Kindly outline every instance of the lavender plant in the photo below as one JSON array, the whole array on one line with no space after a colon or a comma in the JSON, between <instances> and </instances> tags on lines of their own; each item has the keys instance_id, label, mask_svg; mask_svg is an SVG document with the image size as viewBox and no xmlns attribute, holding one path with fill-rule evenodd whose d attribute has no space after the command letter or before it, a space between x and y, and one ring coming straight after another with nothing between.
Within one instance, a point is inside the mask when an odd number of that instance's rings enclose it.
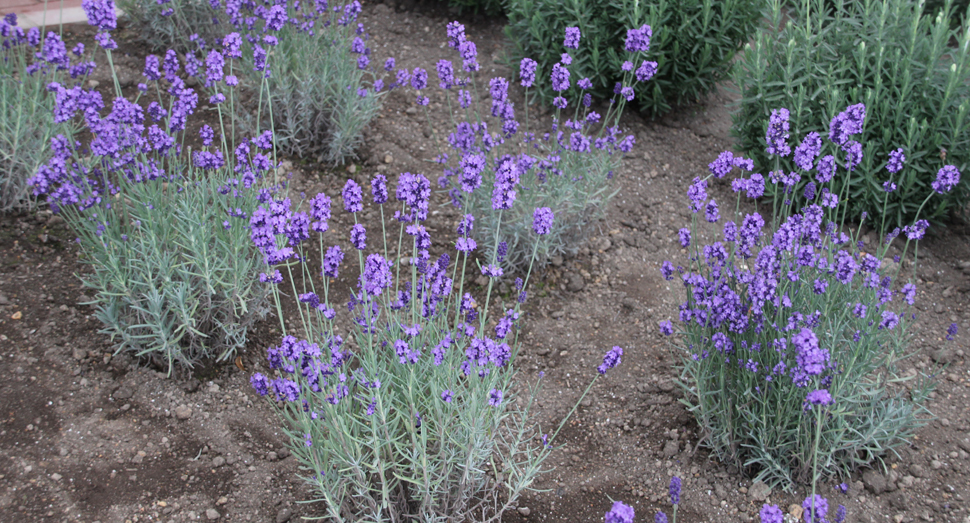
<instances>
[{"instance_id":1,"label":"lavender plant","mask_svg":"<svg viewBox=\"0 0 970 523\"><path fill-rule=\"evenodd\" d=\"M227 29L225 12L220 8L220 0L119 0L118 5L130 22L130 26L140 38L154 51L173 49L183 54L196 48L196 40L200 38L207 42L216 42L226 34Z\"/></svg>"},{"instance_id":2,"label":"lavender plant","mask_svg":"<svg viewBox=\"0 0 970 523\"><path fill-rule=\"evenodd\" d=\"M864 212L893 229L914 222L922 201L934 192L932 185L936 171L948 164L965 171L970 163L970 96L966 87L970 78L970 25L950 29L954 3L948 0L935 17L924 11L925 3L896 0L856 2L816 0L800 0L797 16L783 26L781 4L776 0L771 2L771 26L780 30L762 32L746 50L733 78L743 96L734 115L732 133L737 137L740 149L750 156L759 170L795 170L799 161L791 149L764 149L765 119L777 106L790 110L790 132L797 137L826 132L819 122L828 121L852 101L864 102L869 114L868 123L851 143L834 143L832 153L848 171L844 177L850 181L842 211L857 222ZM937 197L931 207L921 209L920 218L941 219L951 211L962 211L970 199L970 187L964 182L948 195ZM891 161L890 147L902 147L910 161L903 175L892 178L899 188L887 197L881 186L890 179L885 168ZM768 195L782 199L791 198L804 206L803 186L794 187L791 194L773 194L774 186L768 186Z\"/></svg>"},{"instance_id":3,"label":"lavender plant","mask_svg":"<svg viewBox=\"0 0 970 523\"><path fill-rule=\"evenodd\" d=\"M751 172L753 161L724 152L710 166L710 176L695 179L688 191L690 209L694 214L690 228L680 229L680 243L689 253L685 268L664 261L662 273L668 281L679 275L687 295L680 308L681 378L691 410L703 431L703 441L722 459L754 472L761 481L788 485L840 474L881 459L881 455L907 440L922 423L926 410L922 405L933 384L924 377L914 384L901 374L896 364L913 353L907 344L917 287L899 271L912 246L915 264L917 242L930 224L923 219L887 235L886 242L868 249L859 236L845 233L843 207L850 183L831 155L820 157L821 138L813 132L796 148L799 172L770 172L767 182L759 172L732 182L740 210L742 196L761 198L768 183L777 184L780 195L804 181L806 206L795 212L793 198L776 203L768 231L759 211L722 221L717 201L707 198L707 179L724 177L735 168ZM866 108L860 103L837 115L831 122L829 138L842 145L863 130ZM787 110L773 111L766 139L769 151L789 148ZM920 208L957 186L961 174L954 166L944 166L933 183L934 193L924 199ZM896 150L888 167L887 198L906 175L902 150ZM890 242L902 232L906 237L905 247L893 258ZM674 332L670 321L663 321L660 330L669 335Z\"/></svg>"},{"instance_id":4,"label":"lavender plant","mask_svg":"<svg viewBox=\"0 0 970 523\"><path fill-rule=\"evenodd\" d=\"M634 83L650 81L657 63L641 59L649 49L651 29L647 26L629 31L625 48L629 59L624 65L624 82L618 86L605 116L591 109L590 78L570 79L571 49L578 49L581 36L578 27L565 30L565 51L549 75L557 99L551 130L540 135L536 123L529 122L528 107L523 108L521 124L509 95L510 80L496 77L489 80L489 99L480 100L477 95L477 52L475 44L465 36L464 27L456 21L448 26L449 45L462 55L461 72L447 59L436 65L438 79L450 114L455 97L462 117L451 124L455 130L447 136L447 143L454 155L450 160L436 134L440 163L448 165L438 183L450 193L454 204L478 219L476 240L489 252L499 252L498 266L522 271L534 260L540 264L553 255L575 249L588 230L585 226L599 216L615 192L610 187L614 173L619 167L622 154L630 151L636 139L631 135L622 137L618 124L626 103L632 99ZM532 208L548 207L557 218L538 246L534 246L529 232L533 221ZM427 107L428 73L420 69L397 71L397 85L408 81L417 92L417 104ZM528 92L544 74L530 58L521 60L519 82ZM514 209L510 202L518 197L525 204ZM640 63L634 72L634 61Z\"/></svg>"},{"instance_id":5,"label":"lavender plant","mask_svg":"<svg viewBox=\"0 0 970 523\"><path fill-rule=\"evenodd\" d=\"M282 152L303 157L316 156L319 161L335 164L351 158L362 140L362 130L380 110L384 80L375 76L371 61L371 49L366 46L367 35L362 24L356 21L362 7L357 0L330 8L326 0L314 2L252 3L235 0L227 0L225 9L230 22L243 36L242 63L236 74L251 93L252 103L241 106L237 113L243 128L252 132L273 127L276 147Z\"/></svg>"},{"instance_id":6,"label":"lavender plant","mask_svg":"<svg viewBox=\"0 0 970 523\"><path fill-rule=\"evenodd\" d=\"M84 52L84 45L73 48L74 63L58 33L33 28L26 30L17 26L17 15L8 13L0 22L0 147L0 212L33 208L35 202L27 182L30 177L51 155L50 140L58 134L72 132L71 122L54 122L54 99L45 87L49 82L75 83L87 76L94 64L80 61Z\"/></svg>"},{"instance_id":7,"label":"lavender plant","mask_svg":"<svg viewBox=\"0 0 970 523\"><path fill-rule=\"evenodd\" d=\"M268 266L260 279L270 283L284 335L279 345L268 350L269 375L255 373L250 381L257 392L269 398L279 414L293 453L301 463L328 519L335 521L498 521L535 479L568 415L551 436L540 432L532 413L538 383L516 408L514 360L519 351L520 304L525 301L529 274L515 283L520 297L513 307L493 312L492 291L499 272L495 253L480 267L473 261L475 217L466 214L460 222L454 250L433 256L432 239L423 221L428 217L432 183L421 174L401 173L392 203L386 177L377 174L371 181L372 204L399 223L389 231L386 222L367 230L357 219L365 207L364 188L349 179L342 192L343 210L354 215L354 226L339 233L349 235L351 247L332 244L324 248L323 234L330 230L333 200L322 192L308 200L308 210L293 212L290 198L281 198L260 207L250 218L251 236ZM482 303L463 289L466 270L482 271L490 280ZM336 281L349 270L354 282L344 319L337 314ZM283 320L281 299L285 288L298 299L299 327L291 329ZM534 210L533 245L550 232L554 218L547 208ZM598 378L620 362L622 348L610 349L583 397ZM307 251L315 242L321 266L311 265ZM343 263L357 261L356 271Z\"/></svg>"},{"instance_id":8,"label":"lavender plant","mask_svg":"<svg viewBox=\"0 0 970 523\"><path fill-rule=\"evenodd\" d=\"M204 124L199 132L202 149L183 148L188 118L200 107L197 93L178 76L180 64L174 51L169 52L162 64L156 56L148 56L144 73L157 98L144 106L123 96L115 77L116 96L108 113L100 92L52 83L48 88L55 94L54 122L67 122L79 116L89 140L84 146L73 133L56 137L50 142L53 156L30 181L36 195L45 195L52 209L61 214L77 234L83 261L91 265L92 273L81 278L85 286L95 291L96 314L113 340L118 339L117 351L128 350L167 365L170 373L175 362L189 366L202 358L226 359L245 343L248 327L266 311L266 290L255 282L260 264L254 258L245 221L261 199L271 196L263 175L273 170L271 132L233 146L230 137ZM113 51L117 46L110 34L116 23L112 0L89 0L82 3L91 24L100 29L96 39L111 64ZM223 87L232 99L231 83L215 68L209 69L211 83ZM213 96L209 101L221 117L224 97ZM163 96L161 64L168 88ZM142 83L138 91L147 94L150 85Z\"/></svg>"}]
</instances>

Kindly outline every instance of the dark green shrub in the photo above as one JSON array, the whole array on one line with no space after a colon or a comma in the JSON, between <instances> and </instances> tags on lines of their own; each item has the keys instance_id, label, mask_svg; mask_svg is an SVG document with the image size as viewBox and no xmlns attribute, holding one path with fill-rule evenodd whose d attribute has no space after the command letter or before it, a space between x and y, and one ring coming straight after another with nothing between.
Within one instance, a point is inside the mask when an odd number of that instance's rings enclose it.
<instances>
[{"instance_id":1,"label":"dark green shrub","mask_svg":"<svg viewBox=\"0 0 970 523\"><path fill-rule=\"evenodd\" d=\"M620 78L626 30L648 24L653 28L650 56L658 62L658 70L651 82L635 86L638 106L642 111L655 115L668 111L672 107L693 102L711 91L716 83L728 76L735 53L751 38L762 15L762 0L662 0L650 4L634 0L509 0L507 5L508 25L505 32L513 43L511 58L515 64L527 57L539 62L539 73L548 77L554 64L559 61L565 27L580 27L582 34L581 46L574 54L571 70L578 78L589 77L593 83L592 97L604 100L612 97L615 84ZM549 101L554 95L547 84L537 92L542 100Z\"/></svg>"},{"instance_id":2,"label":"dark green shrub","mask_svg":"<svg viewBox=\"0 0 970 523\"><path fill-rule=\"evenodd\" d=\"M446 2L448 6L456 9L459 15L469 14L467 13L484 15L492 17L503 14L503 0L441 0Z\"/></svg>"},{"instance_id":3,"label":"dark green shrub","mask_svg":"<svg viewBox=\"0 0 970 523\"><path fill-rule=\"evenodd\" d=\"M917 3L901 0L846 2L836 0L835 9L825 12L823 0L805 0L799 16L776 33L762 32L746 50L734 76L743 97L732 121L739 148L754 160L756 169L794 171L793 155L771 158L765 151L765 122L773 109L786 108L790 111L790 135L799 138L813 131L828 135L828 122L847 106L863 102L867 109L866 125L858 141L864 144L862 163L849 175L847 217L858 218L864 211L889 227L911 223L920 204L932 190L930 184L945 163L966 171L970 141L968 86L970 79L970 33L965 25L961 33L950 29L951 2L931 20ZM922 214L931 220L967 203L968 186L965 180L951 194L936 200L935 206ZM882 208L886 195L881 188L890 175L885 168L889 151L902 146L907 158L906 167L891 180L899 186ZM779 2L772 1L773 27L780 27L781 9ZM828 151L841 165L846 155L837 148ZM798 204L803 190L796 186L793 196ZM946 47L950 41L957 43L955 48Z\"/></svg>"}]
</instances>

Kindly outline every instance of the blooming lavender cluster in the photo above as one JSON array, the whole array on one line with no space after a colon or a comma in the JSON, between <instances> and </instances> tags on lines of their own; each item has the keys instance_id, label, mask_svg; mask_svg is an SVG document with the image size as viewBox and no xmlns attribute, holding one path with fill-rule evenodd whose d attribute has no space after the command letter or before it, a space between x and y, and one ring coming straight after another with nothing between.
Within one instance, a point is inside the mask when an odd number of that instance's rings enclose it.
<instances>
[{"instance_id":1,"label":"blooming lavender cluster","mask_svg":"<svg viewBox=\"0 0 970 523\"><path fill-rule=\"evenodd\" d=\"M811 448L813 430L802 430L825 412L833 435L824 439L828 474L855 466L854 454L840 449L899 444L917 422L910 412L888 414L900 428L885 438L837 439L839 424L852 423L872 411L874 402L901 400L885 394L872 376L893 368L893 362L905 353L906 321L916 318L912 311L917 289L900 274L899 258L891 260L889 240L903 232L908 242L921 239L930 223L920 220L901 231L893 231L873 253L838 220L840 203L839 183L859 163L852 158L856 147L851 137L864 127L865 106L854 105L831 120L829 137L832 144L847 153L841 175L831 154L816 161L824 146L818 133L809 133L795 151L796 163L804 172L772 172L766 177L756 173L734 179L731 186L737 197L760 198L765 192L766 181L789 192L807 175L806 205L796 212L787 201L767 220L757 212L747 212L735 219L722 219L707 191L707 179L695 178L687 191L689 209L693 214L704 210L707 228L682 228L678 233L680 244L690 253L686 268L665 261L660 271L667 281L679 280L687 294L679 309L686 372L697 382L695 390L720 392L695 396L699 421L715 418L723 420L709 430L727 432L714 450L725 459L766 464L762 476L791 481L806 448ZM787 110L772 111L766 138L769 154L790 155ZM725 151L710 166L710 177L722 178L737 167L744 174L753 170L753 162ZM941 168L933 187L941 194L955 187L961 174L953 166ZM904 155L898 150L887 168L893 175L903 169ZM666 321L659 326L663 335L674 335L674 325ZM742 425L726 427L723 419ZM868 433L857 425L853 433Z\"/></svg>"},{"instance_id":2,"label":"blooming lavender cluster","mask_svg":"<svg viewBox=\"0 0 970 523\"><path fill-rule=\"evenodd\" d=\"M582 35L577 27L566 28L562 60L546 73L539 71L534 60L524 58L520 65L518 85L531 89L545 76L559 96L554 100L557 110L550 130L539 135L529 120L527 107L517 109L509 90L513 82L504 78L491 78L487 85L491 120L472 111L476 67L468 63L475 58L475 48L461 24L453 21L447 28L449 46L457 50L463 58L463 74L458 74L447 59L437 64L439 84L448 100L456 86L458 106L466 110L466 119L457 121L446 139L451 153L439 154L438 161L447 165L437 184L448 190L454 204L479 219L477 242L490 254L503 242L507 251L501 262L506 269L524 270L532 259L529 252L532 242L523 242L533 224L532 208L549 208L556 216L557 227L540 226L545 236L537 254L539 264L552 255L574 247L581 238L583 222L612 195L604 189L618 167L622 154L630 151L635 141L632 135L623 136L617 124L624 105L631 97L633 83L649 81L656 69L656 63L642 60L635 72L632 60L626 68L626 85L620 85L605 115L594 110L588 90L592 85L588 78L574 80L570 71L572 60L568 51L579 47ZM636 60L649 49L650 26L629 31L626 47L631 59ZM399 71L397 83L404 84L410 76L421 106L426 102L424 72ZM524 205L513 206L517 199L525 199ZM419 72L423 75L416 85L414 81Z\"/></svg>"}]
</instances>

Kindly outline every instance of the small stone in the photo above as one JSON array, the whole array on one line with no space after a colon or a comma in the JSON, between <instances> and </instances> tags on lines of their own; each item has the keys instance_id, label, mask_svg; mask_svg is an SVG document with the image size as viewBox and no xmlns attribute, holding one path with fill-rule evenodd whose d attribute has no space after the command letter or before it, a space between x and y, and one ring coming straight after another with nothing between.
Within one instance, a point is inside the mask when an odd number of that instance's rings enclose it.
<instances>
[{"instance_id":1,"label":"small stone","mask_svg":"<svg viewBox=\"0 0 970 523\"><path fill-rule=\"evenodd\" d=\"M193 412L191 408L185 405L181 405L176 407L174 411L177 419L182 420L186 420L190 418Z\"/></svg>"},{"instance_id":2,"label":"small stone","mask_svg":"<svg viewBox=\"0 0 970 523\"><path fill-rule=\"evenodd\" d=\"M788 510L789 514L793 516L796 520L800 520L804 510L800 505L796 504L790 505Z\"/></svg>"},{"instance_id":3,"label":"small stone","mask_svg":"<svg viewBox=\"0 0 970 523\"><path fill-rule=\"evenodd\" d=\"M658 387L664 392L669 392L673 391L675 387L673 383L669 381L664 381L660 383L659 382Z\"/></svg>"},{"instance_id":4,"label":"small stone","mask_svg":"<svg viewBox=\"0 0 970 523\"><path fill-rule=\"evenodd\" d=\"M662 453L665 458L671 458L677 455L679 451L679 442L675 440L672 440L665 443Z\"/></svg>"},{"instance_id":5,"label":"small stone","mask_svg":"<svg viewBox=\"0 0 970 523\"><path fill-rule=\"evenodd\" d=\"M218 468L223 466L226 462L225 458L221 456L216 456L212 461L212 467L214 468Z\"/></svg>"},{"instance_id":6,"label":"small stone","mask_svg":"<svg viewBox=\"0 0 970 523\"><path fill-rule=\"evenodd\" d=\"M11 319L16 320L20 320L22 317L22 312L20 311L18 311L11 315Z\"/></svg>"},{"instance_id":7,"label":"small stone","mask_svg":"<svg viewBox=\"0 0 970 523\"><path fill-rule=\"evenodd\" d=\"M72 351L72 356L75 360L80 361L85 359L87 355L86 351L83 350L79 348L74 348Z\"/></svg>"},{"instance_id":8,"label":"small stone","mask_svg":"<svg viewBox=\"0 0 970 523\"><path fill-rule=\"evenodd\" d=\"M222 515L216 510L211 508L206 510L205 514L207 519L210 520L215 520L219 519Z\"/></svg>"},{"instance_id":9,"label":"small stone","mask_svg":"<svg viewBox=\"0 0 970 523\"><path fill-rule=\"evenodd\" d=\"M63 478L62 477L61 475L57 473L53 473L51 476L51 479L55 481L59 481Z\"/></svg>"},{"instance_id":10,"label":"small stone","mask_svg":"<svg viewBox=\"0 0 970 523\"><path fill-rule=\"evenodd\" d=\"M925 468L921 465L917 464L914 464L909 467L909 473L917 478L921 478L926 476Z\"/></svg>"},{"instance_id":11,"label":"small stone","mask_svg":"<svg viewBox=\"0 0 970 523\"><path fill-rule=\"evenodd\" d=\"M412 107L414 106L407 108L405 111L405 113L409 115L413 115L417 113L417 111L416 107Z\"/></svg>"},{"instance_id":12,"label":"small stone","mask_svg":"<svg viewBox=\"0 0 970 523\"><path fill-rule=\"evenodd\" d=\"M577 292L582 291L585 287L586 283L584 279L581 275L574 273L567 273L566 278L568 281L567 285L567 289L571 292Z\"/></svg>"},{"instance_id":13,"label":"small stone","mask_svg":"<svg viewBox=\"0 0 970 523\"><path fill-rule=\"evenodd\" d=\"M228 498L224 496L222 496L217 500L216 504L222 506L220 505L224 505L228 502Z\"/></svg>"},{"instance_id":14,"label":"small stone","mask_svg":"<svg viewBox=\"0 0 970 523\"><path fill-rule=\"evenodd\" d=\"M772 494L772 489L766 484L760 481L756 481L748 490L748 493L751 498L758 502L763 502Z\"/></svg>"},{"instance_id":15,"label":"small stone","mask_svg":"<svg viewBox=\"0 0 970 523\"><path fill-rule=\"evenodd\" d=\"M277 514L275 519L276 523L284 523L288 522L291 518L293 514L292 510L289 508L281 508Z\"/></svg>"},{"instance_id":16,"label":"small stone","mask_svg":"<svg viewBox=\"0 0 970 523\"><path fill-rule=\"evenodd\" d=\"M930 464L931 468L935 470L939 470L943 467L943 463L941 461L937 460L932 460Z\"/></svg>"},{"instance_id":17,"label":"small stone","mask_svg":"<svg viewBox=\"0 0 970 523\"><path fill-rule=\"evenodd\" d=\"M274 462L278 460L278 456L276 452L272 451L267 454L267 460L271 462Z\"/></svg>"},{"instance_id":18,"label":"small stone","mask_svg":"<svg viewBox=\"0 0 970 523\"><path fill-rule=\"evenodd\" d=\"M519 514L523 516L523 517L527 517L531 514L531 510L527 507L519 507L517 510Z\"/></svg>"},{"instance_id":19,"label":"small stone","mask_svg":"<svg viewBox=\"0 0 970 523\"><path fill-rule=\"evenodd\" d=\"M90 89L94 89L98 87L99 85L99 81L91 79L89 80L88 80L87 84Z\"/></svg>"},{"instance_id":20,"label":"small stone","mask_svg":"<svg viewBox=\"0 0 970 523\"><path fill-rule=\"evenodd\" d=\"M551 317L555 319L557 319L561 318L565 315L565 311L561 310L557 311L555 311L551 313Z\"/></svg>"},{"instance_id":21,"label":"small stone","mask_svg":"<svg viewBox=\"0 0 970 523\"><path fill-rule=\"evenodd\" d=\"M385 164L390 164L393 162L393 158L392 155L388 154L385 154L384 159L383 159Z\"/></svg>"},{"instance_id":22,"label":"small stone","mask_svg":"<svg viewBox=\"0 0 970 523\"><path fill-rule=\"evenodd\" d=\"M631 311L636 309L638 305L637 301L633 298L628 297L623 299L621 303L623 307Z\"/></svg>"},{"instance_id":23,"label":"small stone","mask_svg":"<svg viewBox=\"0 0 970 523\"><path fill-rule=\"evenodd\" d=\"M863 475L863 480L867 489L874 495L879 495L890 490L887 485L888 481L887 478L883 475L873 470L868 470Z\"/></svg>"},{"instance_id":24,"label":"small stone","mask_svg":"<svg viewBox=\"0 0 970 523\"><path fill-rule=\"evenodd\" d=\"M563 257L560 255L555 255L551 257L550 258L550 262L553 266L557 267L561 267L563 265L564 261Z\"/></svg>"}]
</instances>

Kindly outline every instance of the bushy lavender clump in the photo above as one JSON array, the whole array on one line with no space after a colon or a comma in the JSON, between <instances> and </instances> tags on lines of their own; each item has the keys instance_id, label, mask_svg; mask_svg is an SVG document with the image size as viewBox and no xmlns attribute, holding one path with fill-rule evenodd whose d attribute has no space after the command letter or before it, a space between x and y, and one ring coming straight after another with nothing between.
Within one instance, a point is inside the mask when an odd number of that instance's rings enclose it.
<instances>
[{"instance_id":1,"label":"bushy lavender clump","mask_svg":"<svg viewBox=\"0 0 970 523\"><path fill-rule=\"evenodd\" d=\"M84 45L76 46L70 54L64 42L56 32L48 31L42 37L38 28L24 29L19 27L16 14L8 14L0 20L0 152L0 212L31 209L35 202L27 182L39 166L51 157L51 139L60 134L70 134L74 126L71 121L55 118L54 110L57 93L46 87L53 82L72 88L83 81L95 64L84 61Z\"/></svg>"},{"instance_id":2,"label":"bushy lavender clump","mask_svg":"<svg viewBox=\"0 0 970 523\"><path fill-rule=\"evenodd\" d=\"M490 279L483 303L462 288L475 245L469 237L478 221L468 214L460 221L455 249L432 255L432 238L426 226L432 185L423 174L401 173L391 200L386 178L378 174L371 182L372 199L364 199L364 187L350 179L341 193L343 211L354 214L354 225L334 233L349 236L354 246L347 254L358 261L356 270L344 265L343 248L334 244L324 250L324 233L331 230L331 208L337 204L321 192L309 201L309 213L294 211L291 200L280 196L259 206L250 221L252 239L267 264L265 273L278 310L282 312L280 284L288 279L289 293L299 298L299 329L279 319L285 337L267 352L269 373L257 372L250 380L257 393L267 396L279 410L293 453L304 467L329 517L338 520L345 514L374 521L405 521L418 512L427 520L497 521L536 477L558 433L541 435L530 412L537 386L522 411L515 400L513 362L519 350L520 310L528 280L516 282L521 299L511 308L498 309L491 304L494 281L503 273L497 265L497 251L480 270ZM398 224L397 231L388 231L388 224L368 229L365 243L356 215L371 205ZM533 209L533 244L538 244L557 219L548 208ZM609 369L619 364L620 347L613 347L585 392ZM494 463L501 463L508 479L500 485L490 481L485 472ZM336 304L334 285L351 286L346 306ZM319 245L322 266L311 266L307 245Z\"/></svg>"},{"instance_id":3,"label":"bushy lavender clump","mask_svg":"<svg viewBox=\"0 0 970 523\"><path fill-rule=\"evenodd\" d=\"M774 217L752 212L707 224L698 219L680 234L690 255L684 268L665 261L661 272L666 280L679 280L687 295L678 312L681 326L678 346L684 355L681 369L697 420L707 435L705 439L722 460L757 469L758 479L771 483L814 482L821 477L841 474L879 458L883 452L904 442L922 422L922 404L931 387L921 381L909 391L889 385L900 378L895 363L908 354L906 339L917 287L900 276L900 257L906 258L909 242L922 238L929 224L922 220L904 229L908 242L894 260L890 240L901 232L896 230L872 250L863 250L856 231L843 227L841 209L846 193L834 193L846 171L839 172L830 155L818 161L813 172L771 172L767 178L783 192L808 176L817 182L806 206L797 212L790 201L775 204ZM837 147L851 147L853 135L863 126L866 108L859 103L833 119L829 138ZM790 154L786 110L773 111L765 140L773 155ZM735 168L751 172L752 162L727 152L710 165L712 176L721 178ZM764 179L759 173L736 179L731 185L739 199L764 195ZM796 149L797 163L808 168L820 151L820 137L813 132ZM690 210L697 214L704 207L706 180L696 179L688 191ZM946 192L959 182L959 172L950 165L940 169L933 187ZM902 152L895 154L889 169L891 177L904 168ZM673 335L672 324L661 322L661 332Z\"/></svg>"},{"instance_id":4,"label":"bushy lavender clump","mask_svg":"<svg viewBox=\"0 0 970 523\"><path fill-rule=\"evenodd\" d=\"M96 315L120 350L130 350L172 370L175 362L189 366L204 358L226 359L246 343L248 327L267 310L266 292L257 280L279 281L279 272L260 274L249 236L248 221L259 200L271 196L263 175L275 173L276 167L270 156L271 134L233 144L228 132L203 126L200 135L205 146L195 151L181 148L189 117L199 108L199 95L174 74L180 64L174 51L162 61L150 56L144 69L147 82L158 91L159 100L146 104L123 97L115 77L116 97L107 108L100 92L53 83L48 86L56 102L53 112L55 122L81 120L88 143L80 143L81 133L69 132L51 139L52 158L30 179L35 195L42 196L76 233L83 260L92 266L92 274L84 276L83 284L95 291ZM84 4L104 36L98 40L111 62L114 4L110 0ZM233 96L229 83L219 79L211 86ZM166 71L167 91L161 85L160 65ZM299 230L289 230L291 236L305 234Z\"/></svg>"},{"instance_id":5,"label":"bushy lavender clump","mask_svg":"<svg viewBox=\"0 0 970 523\"><path fill-rule=\"evenodd\" d=\"M572 78L569 53L549 71L538 71L536 62L527 58L520 61L519 82L503 78L489 79L487 97L477 98L477 68L468 63L475 58L474 44L465 35L463 26L456 22L448 26L450 46L458 50L464 61L462 72L449 70L441 79L442 95L427 92L422 80L417 96L423 102L429 95L442 98L446 106L453 107L453 92L457 91L460 118L454 119L445 143L438 143L438 160L446 166L437 184L449 191L454 204L476 217L475 241L489 256L503 243L509 251L500 264L506 270L525 270L532 259L541 264L551 256L577 249L586 232L584 225L596 218L613 195L610 182L623 154L630 151L635 141L633 135L623 136L617 124L628 99L622 90L615 95L605 115L592 111L588 90L591 86L589 79ZM515 82L529 90L544 82L550 82L557 93L555 112L551 129L539 129L529 120L528 107L516 107L509 89ZM649 81L657 64L643 59L649 47L650 27L631 30L626 52L632 65L624 71L624 86ZM532 240L533 208L549 208L556 217L555 224L547 228L534 254ZM579 28L569 27L563 42L567 51L580 46L581 36ZM638 62L639 69L633 70L633 62ZM523 205L511 205L520 199Z\"/></svg>"},{"instance_id":6,"label":"bushy lavender clump","mask_svg":"<svg viewBox=\"0 0 970 523\"><path fill-rule=\"evenodd\" d=\"M362 7L357 0L341 5L330 6L326 1L315 2L285 1L271 6L238 0L227 0L223 8L230 24L241 37L234 45L241 47L243 63L228 72L254 93L248 103L236 106L234 114L244 129L253 134L268 128L274 129L275 145L282 152L303 157L313 157L323 163L334 164L353 158L355 149L362 143L362 130L380 110L383 95L396 84L385 86L383 79L384 69L375 60L366 42L369 38L362 23L357 21ZM208 49L193 51L194 61L202 64ZM272 98L257 96L261 88L273 93ZM195 75L206 81L200 67Z\"/></svg>"},{"instance_id":7,"label":"bushy lavender clump","mask_svg":"<svg viewBox=\"0 0 970 523\"><path fill-rule=\"evenodd\" d=\"M197 48L196 42L200 40L210 43L222 38L228 29L226 13L219 8L220 2L211 0L118 0L117 5L125 14L129 22L128 26L136 37L143 41L154 51L164 51L171 48L183 53L188 52Z\"/></svg>"}]
</instances>

